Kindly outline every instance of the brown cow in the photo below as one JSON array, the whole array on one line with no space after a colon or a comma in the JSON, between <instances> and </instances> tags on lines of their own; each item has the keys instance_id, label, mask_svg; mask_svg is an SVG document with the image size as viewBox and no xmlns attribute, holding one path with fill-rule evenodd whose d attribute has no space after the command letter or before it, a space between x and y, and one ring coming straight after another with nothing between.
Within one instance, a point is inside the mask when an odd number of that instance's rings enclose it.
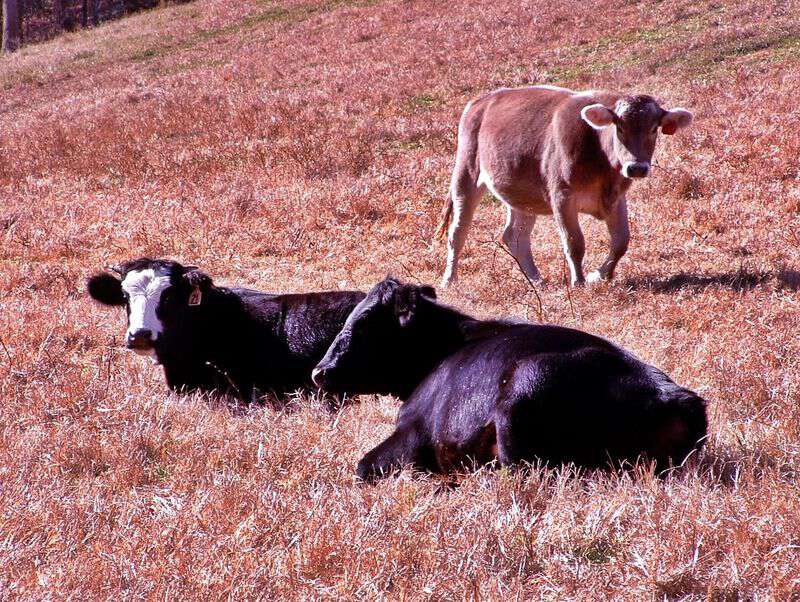
<instances>
[{"instance_id":1,"label":"brown cow","mask_svg":"<svg viewBox=\"0 0 800 602\"><path fill-rule=\"evenodd\" d=\"M625 195L633 179L648 176L659 127L664 134L671 134L692 124L692 114L683 108L664 110L653 97L642 95L630 96L602 91L579 92L552 86L533 86L514 89L499 89L467 104L459 123L458 146L448 201L444 210L440 233L448 229L448 257L442 284L446 286L457 279L457 263L478 201L486 188L507 206L508 215L502 239L528 278L535 281L541 278L531 253L530 236L537 215L553 214L570 268L572 285L582 284L584 280L582 265L585 245L578 218L579 213L587 213L605 221L610 235L610 251L600 267L589 275L589 281L611 279L617 263L628 248L629 230Z\"/></svg>"}]
</instances>

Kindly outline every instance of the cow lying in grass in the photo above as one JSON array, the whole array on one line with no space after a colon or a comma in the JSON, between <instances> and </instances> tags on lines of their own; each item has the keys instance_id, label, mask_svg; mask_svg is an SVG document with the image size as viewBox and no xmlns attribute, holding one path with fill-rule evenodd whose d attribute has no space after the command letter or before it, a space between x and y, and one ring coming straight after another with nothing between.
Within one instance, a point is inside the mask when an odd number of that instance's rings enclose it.
<instances>
[{"instance_id":1,"label":"cow lying in grass","mask_svg":"<svg viewBox=\"0 0 800 602\"><path fill-rule=\"evenodd\" d=\"M213 391L230 394L245 400L251 400L266 392L283 393L311 386L310 373L343 325L347 317L365 294L357 291L323 292L300 294L271 294L240 288L216 287L208 275L196 268L172 261L141 258L113 268L115 274L101 273L88 278L87 287L92 298L106 305L125 307L128 315L126 346L139 354L148 355L163 366L168 387L177 391Z\"/></svg>"},{"instance_id":2,"label":"cow lying in grass","mask_svg":"<svg viewBox=\"0 0 800 602\"><path fill-rule=\"evenodd\" d=\"M393 435L363 457L356 472L368 481L408 464L433 472L445 472L498 459L502 466L537 460L553 464L570 463L588 467L620 466L642 457L656 462L658 470L680 463L704 442L707 426L705 403L698 395L673 383L665 374L604 339L574 329L520 322L478 320L436 302L433 288L403 284L390 278L376 285L354 310L311 377L319 387L332 391L391 394L404 399Z\"/></svg>"}]
</instances>

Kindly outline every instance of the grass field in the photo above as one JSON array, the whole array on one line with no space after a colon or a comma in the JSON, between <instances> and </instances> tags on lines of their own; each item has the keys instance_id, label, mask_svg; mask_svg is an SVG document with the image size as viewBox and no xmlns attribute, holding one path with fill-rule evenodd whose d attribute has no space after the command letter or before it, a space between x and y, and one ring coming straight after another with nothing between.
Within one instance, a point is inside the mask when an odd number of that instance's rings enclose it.
<instances>
[{"instance_id":1,"label":"grass field","mask_svg":"<svg viewBox=\"0 0 800 602\"><path fill-rule=\"evenodd\" d=\"M800 599L800 172L800 2L747 0L531 2L313 0L288 2L200 0L71 34L0 60L0 599L304 598L309 599ZM331 413L323 400L298 395L288 406L233 408L218 400L169 394L159 368L121 348L125 315L90 302L83 280L108 263L149 254L199 264L220 282L280 291L368 287L388 273L413 281L438 283L446 249L432 239L452 168L457 120L466 101L491 88L531 83L636 90L695 111L695 125L683 135L660 138L655 175L631 188L632 243L613 284L569 291L554 221L542 218L534 231L534 254L548 282L535 294L497 244L505 213L495 200L481 203L461 267L461 284L440 297L479 316L508 315L578 327L614 340L709 399L710 439L692 468L663 480L648 472L579 474L563 470L483 471L451 482L409 472L371 487L354 482L354 466L363 454L390 433L399 403L375 395ZM605 252L604 226L586 217L587 267L594 268Z\"/></svg>"}]
</instances>

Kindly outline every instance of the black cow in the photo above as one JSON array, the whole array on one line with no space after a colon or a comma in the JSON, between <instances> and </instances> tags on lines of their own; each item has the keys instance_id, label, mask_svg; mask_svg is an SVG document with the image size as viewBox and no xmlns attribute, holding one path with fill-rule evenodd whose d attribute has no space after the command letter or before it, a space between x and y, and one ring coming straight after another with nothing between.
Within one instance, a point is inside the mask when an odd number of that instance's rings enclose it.
<instances>
[{"instance_id":1,"label":"black cow","mask_svg":"<svg viewBox=\"0 0 800 602\"><path fill-rule=\"evenodd\" d=\"M92 298L107 305L124 306L128 314L127 347L141 354L149 355L162 365L168 386L175 391L199 391L227 393L248 401L268 392L279 394L311 386L310 373L343 325L348 315L365 295L357 291L323 292L300 294L271 294L240 288L216 287L209 276L195 267L182 265L173 261L143 258L130 261L112 269L117 274L101 273L88 278L87 287Z\"/></svg>"},{"instance_id":2,"label":"black cow","mask_svg":"<svg viewBox=\"0 0 800 602\"><path fill-rule=\"evenodd\" d=\"M410 285L388 278L374 287L352 313L311 377L318 386L331 391L392 394L404 399L393 435L363 457L356 472L368 481L407 464L433 472L443 472L499 459L501 466L537 460L550 464L573 462L584 467L621 466L643 457L656 461L658 470L680 463L703 444L707 428L705 401L694 393L673 383L665 374L604 339L570 328L509 321L480 321L436 302L433 288Z\"/></svg>"}]
</instances>

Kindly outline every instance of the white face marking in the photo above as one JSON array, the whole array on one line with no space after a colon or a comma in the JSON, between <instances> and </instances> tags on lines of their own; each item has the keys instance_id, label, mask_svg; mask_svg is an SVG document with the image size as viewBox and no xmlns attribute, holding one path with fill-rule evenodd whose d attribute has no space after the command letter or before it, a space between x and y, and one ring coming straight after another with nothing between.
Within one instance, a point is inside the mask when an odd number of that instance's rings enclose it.
<instances>
[{"instance_id":1,"label":"white face marking","mask_svg":"<svg viewBox=\"0 0 800 602\"><path fill-rule=\"evenodd\" d=\"M151 341L155 341L163 331L163 325L156 313L163 291L170 286L170 279L168 273L151 269L129 271L121 284L123 291L128 294L129 314L129 323L127 335L131 336L143 329L150 330ZM153 349L141 350L135 352L147 355L152 355Z\"/></svg>"}]
</instances>

